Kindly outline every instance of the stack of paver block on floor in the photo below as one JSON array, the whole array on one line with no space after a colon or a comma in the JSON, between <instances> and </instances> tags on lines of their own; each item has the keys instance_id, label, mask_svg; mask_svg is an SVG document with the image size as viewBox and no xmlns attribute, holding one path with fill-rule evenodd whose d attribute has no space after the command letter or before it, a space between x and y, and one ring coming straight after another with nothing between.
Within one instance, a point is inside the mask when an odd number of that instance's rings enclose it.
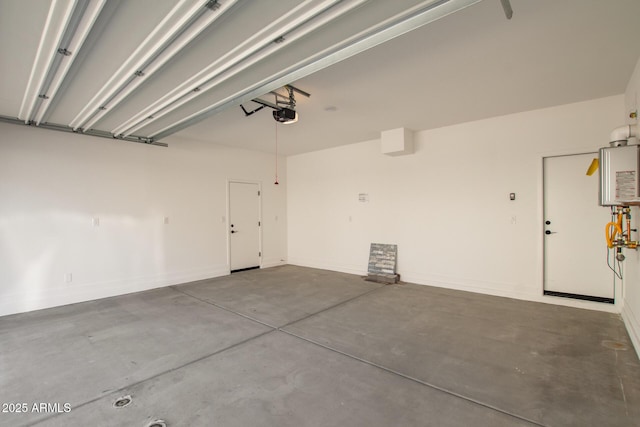
<instances>
[{"instance_id":1,"label":"stack of paver block on floor","mask_svg":"<svg viewBox=\"0 0 640 427\"><path fill-rule=\"evenodd\" d=\"M396 272L397 245L391 244L372 243L370 249L370 254L368 268L368 274L365 280L381 283L393 284L398 283L400 276Z\"/></svg>"}]
</instances>

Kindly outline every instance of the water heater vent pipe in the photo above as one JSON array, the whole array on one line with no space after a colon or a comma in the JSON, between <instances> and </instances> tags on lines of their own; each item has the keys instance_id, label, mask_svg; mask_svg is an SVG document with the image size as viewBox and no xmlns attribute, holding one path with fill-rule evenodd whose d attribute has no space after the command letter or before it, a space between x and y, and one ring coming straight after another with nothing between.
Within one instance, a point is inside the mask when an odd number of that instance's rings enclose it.
<instances>
[{"instance_id":1,"label":"water heater vent pipe","mask_svg":"<svg viewBox=\"0 0 640 427\"><path fill-rule=\"evenodd\" d=\"M611 133L610 138L610 144L613 146L622 145L626 145L627 139L637 136L637 125L625 125L614 129Z\"/></svg>"}]
</instances>

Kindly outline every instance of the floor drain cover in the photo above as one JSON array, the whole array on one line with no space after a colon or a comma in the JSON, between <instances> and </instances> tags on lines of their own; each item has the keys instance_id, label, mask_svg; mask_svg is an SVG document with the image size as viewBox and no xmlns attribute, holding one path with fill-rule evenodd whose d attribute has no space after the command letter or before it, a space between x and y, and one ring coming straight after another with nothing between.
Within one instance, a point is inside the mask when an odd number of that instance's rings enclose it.
<instances>
[{"instance_id":1,"label":"floor drain cover","mask_svg":"<svg viewBox=\"0 0 640 427\"><path fill-rule=\"evenodd\" d=\"M625 343L617 341L607 340L602 341L602 343L604 347L616 350L628 350L628 346Z\"/></svg>"},{"instance_id":2,"label":"floor drain cover","mask_svg":"<svg viewBox=\"0 0 640 427\"><path fill-rule=\"evenodd\" d=\"M125 407L125 406L129 405L132 401L132 400L131 396L127 395L119 398L114 402L114 407L119 408Z\"/></svg>"},{"instance_id":3,"label":"floor drain cover","mask_svg":"<svg viewBox=\"0 0 640 427\"><path fill-rule=\"evenodd\" d=\"M155 420L148 424L146 427L167 427L167 425L165 421L161 420Z\"/></svg>"}]
</instances>

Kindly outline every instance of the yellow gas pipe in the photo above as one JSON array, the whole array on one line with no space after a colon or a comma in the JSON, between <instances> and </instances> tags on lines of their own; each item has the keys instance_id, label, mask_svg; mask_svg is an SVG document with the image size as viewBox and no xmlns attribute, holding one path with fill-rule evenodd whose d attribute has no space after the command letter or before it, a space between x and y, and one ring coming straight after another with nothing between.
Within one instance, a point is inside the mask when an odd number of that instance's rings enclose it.
<instances>
[{"instance_id":1,"label":"yellow gas pipe","mask_svg":"<svg viewBox=\"0 0 640 427\"><path fill-rule=\"evenodd\" d=\"M622 214L620 211L617 216L618 219L617 222L610 222L606 224L605 230L605 234L608 248L614 248L614 241L617 234L623 235L622 226ZM613 232L612 230L613 227Z\"/></svg>"},{"instance_id":2,"label":"yellow gas pipe","mask_svg":"<svg viewBox=\"0 0 640 427\"><path fill-rule=\"evenodd\" d=\"M617 208L617 221L607 223L605 230L605 235L608 248L619 247L624 247L632 249L636 249L638 246L638 241L631 241L631 219L630 208L626 206ZM626 233L623 226L623 225L623 216L626 216ZM616 240L617 235L621 236Z\"/></svg>"}]
</instances>

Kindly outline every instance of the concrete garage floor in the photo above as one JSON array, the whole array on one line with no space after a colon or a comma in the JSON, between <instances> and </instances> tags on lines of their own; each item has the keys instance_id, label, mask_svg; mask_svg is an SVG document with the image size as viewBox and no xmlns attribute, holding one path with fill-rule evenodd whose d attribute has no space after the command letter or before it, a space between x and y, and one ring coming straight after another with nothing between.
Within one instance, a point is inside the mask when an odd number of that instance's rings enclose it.
<instances>
[{"instance_id":1,"label":"concrete garage floor","mask_svg":"<svg viewBox=\"0 0 640 427\"><path fill-rule=\"evenodd\" d=\"M382 286L351 275L291 266L243 272L226 277L52 309L0 318L0 404L27 403L28 413L0 413L0 426L146 426L161 419L169 426L344 426L640 426L640 364L619 316L603 313L409 284ZM34 403L71 404L69 413L32 412ZM113 402L125 395L133 397L130 405L116 409Z\"/></svg>"}]
</instances>

